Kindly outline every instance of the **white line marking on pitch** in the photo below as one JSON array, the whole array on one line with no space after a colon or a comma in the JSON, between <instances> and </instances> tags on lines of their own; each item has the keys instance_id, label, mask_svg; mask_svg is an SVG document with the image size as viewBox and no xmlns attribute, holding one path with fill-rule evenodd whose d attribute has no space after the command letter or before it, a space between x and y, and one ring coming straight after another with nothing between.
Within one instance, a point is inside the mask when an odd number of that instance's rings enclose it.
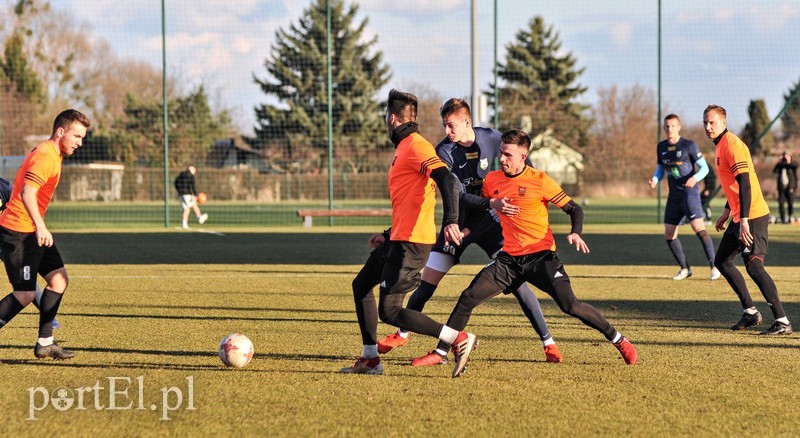
<instances>
[{"instance_id":1,"label":"white line marking on pitch","mask_svg":"<svg viewBox=\"0 0 800 438\"><path fill-rule=\"evenodd\" d=\"M209 230L190 228L189 231L192 231L202 233L211 234L219 236L225 236L225 234L221 232L210 230ZM185 231L182 227L175 227L176 231L177 230Z\"/></svg>"}]
</instances>

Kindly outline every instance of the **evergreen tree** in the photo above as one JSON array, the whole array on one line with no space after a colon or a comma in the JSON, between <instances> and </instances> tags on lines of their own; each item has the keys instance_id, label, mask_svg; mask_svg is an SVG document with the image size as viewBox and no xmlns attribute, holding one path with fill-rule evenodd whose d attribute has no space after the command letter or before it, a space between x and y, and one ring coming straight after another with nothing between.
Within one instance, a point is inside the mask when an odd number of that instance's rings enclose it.
<instances>
[{"instance_id":1,"label":"evergreen tree","mask_svg":"<svg viewBox=\"0 0 800 438\"><path fill-rule=\"evenodd\" d=\"M751 100L748 106L749 121L746 125L741 135L742 140L748 145L752 156L759 157L769 153L772 147L774 141L772 133L768 132L756 143L759 137L766 129L770 122L770 118L767 112L765 101L763 98L756 100Z\"/></svg>"},{"instance_id":2,"label":"evergreen tree","mask_svg":"<svg viewBox=\"0 0 800 438\"><path fill-rule=\"evenodd\" d=\"M791 137L800 138L800 80L799 80L788 93L787 95L784 95L784 106L788 105L781 117L784 135L787 139Z\"/></svg>"},{"instance_id":3,"label":"evergreen tree","mask_svg":"<svg viewBox=\"0 0 800 438\"><path fill-rule=\"evenodd\" d=\"M287 30L278 30L269 58L264 62L269 77L260 79L254 76L255 81L274 104L266 103L256 107L255 137L245 139L253 148L283 147L287 157L317 156L327 149L327 63L326 0L315 0L295 24L291 24ZM367 19L358 24L353 23L358 9L355 4L346 9L343 0L330 0L332 53L333 136L336 148L368 149L387 144L375 134L383 131L382 104L376 98L377 91L389 81L389 68L382 63L382 52L371 54L376 38L361 43Z\"/></svg>"},{"instance_id":4,"label":"evergreen tree","mask_svg":"<svg viewBox=\"0 0 800 438\"><path fill-rule=\"evenodd\" d=\"M4 57L0 62L0 70L5 78L15 87L17 94L24 96L32 103L39 104L43 104L45 96L43 85L35 73L29 67L26 55L23 48L24 43L22 35L18 32L13 32L5 43Z\"/></svg>"},{"instance_id":5,"label":"evergreen tree","mask_svg":"<svg viewBox=\"0 0 800 438\"><path fill-rule=\"evenodd\" d=\"M588 89L576 83L577 78L583 73L584 69L576 69L577 60L569 53L561 55L561 44L558 33L554 31L552 26L547 26L542 17L537 16L530 20L528 28L518 32L515 41L506 46L507 51L505 64L498 64L498 75L505 83L498 88L498 106L500 131L524 126L534 135L550 128L557 139L570 145L581 147L588 143L588 132L591 122L584 114L588 106L577 103L576 99Z\"/></svg>"}]
</instances>

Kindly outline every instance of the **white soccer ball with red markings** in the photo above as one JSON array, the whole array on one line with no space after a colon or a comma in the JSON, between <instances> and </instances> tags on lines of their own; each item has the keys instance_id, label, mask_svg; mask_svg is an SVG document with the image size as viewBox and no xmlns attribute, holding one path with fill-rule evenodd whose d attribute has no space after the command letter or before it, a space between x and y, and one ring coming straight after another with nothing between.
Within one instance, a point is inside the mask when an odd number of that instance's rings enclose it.
<instances>
[{"instance_id":1,"label":"white soccer ball with red markings","mask_svg":"<svg viewBox=\"0 0 800 438\"><path fill-rule=\"evenodd\" d=\"M225 336L221 341L218 350L218 354L221 360L226 366L240 368L245 366L252 360L254 353L254 348L250 339L246 336L240 333L235 333Z\"/></svg>"}]
</instances>

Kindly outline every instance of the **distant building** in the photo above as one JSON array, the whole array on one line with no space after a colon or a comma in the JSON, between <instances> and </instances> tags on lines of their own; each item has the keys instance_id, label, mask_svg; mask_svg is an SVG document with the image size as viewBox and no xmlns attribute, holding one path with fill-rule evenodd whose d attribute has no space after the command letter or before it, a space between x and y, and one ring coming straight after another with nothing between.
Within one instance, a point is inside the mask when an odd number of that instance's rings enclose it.
<instances>
[{"instance_id":1,"label":"distant building","mask_svg":"<svg viewBox=\"0 0 800 438\"><path fill-rule=\"evenodd\" d=\"M584 156L580 153L552 136L552 131L548 129L532 138L529 157L535 168L542 170L555 180L571 195L578 195L581 191L582 180L581 174L584 169Z\"/></svg>"},{"instance_id":2,"label":"distant building","mask_svg":"<svg viewBox=\"0 0 800 438\"><path fill-rule=\"evenodd\" d=\"M264 159L263 152L252 148L248 145L233 138L219 140L214 142L207 156L207 166L214 168L239 168L248 167L261 171L265 169L266 165Z\"/></svg>"}]
</instances>

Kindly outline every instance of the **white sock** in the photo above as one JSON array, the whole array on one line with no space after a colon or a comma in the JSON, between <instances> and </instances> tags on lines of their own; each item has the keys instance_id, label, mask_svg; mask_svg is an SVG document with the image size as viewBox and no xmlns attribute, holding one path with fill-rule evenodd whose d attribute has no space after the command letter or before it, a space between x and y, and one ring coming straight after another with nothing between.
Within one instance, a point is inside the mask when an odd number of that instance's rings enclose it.
<instances>
[{"instance_id":1,"label":"white sock","mask_svg":"<svg viewBox=\"0 0 800 438\"><path fill-rule=\"evenodd\" d=\"M442 328L438 338L443 341L447 343L452 345L458 337L459 332L445 325Z\"/></svg>"},{"instance_id":2,"label":"white sock","mask_svg":"<svg viewBox=\"0 0 800 438\"><path fill-rule=\"evenodd\" d=\"M611 342L615 344L620 342L621 341L623 337L621 333L618 332L617 331Z\"/></svg>"},{"instance_id":3,"label":"white sock","mask_svg":"<svg viewBox=\"0 0 800 438\"><path fill-rule=\"evenodd\" d=\"M362 356L363 357L368 359L378 357L379 355L377 347L377 343L372 345L363 345L363 349Z\"/></svg>"},{"instance_id":4,"label":"white sock","mask_svg":"<svg viewBox=\"0 0 800 438\"><path fill-rule=\"evenodd\" d=\"M48 346L53 344L54 342L54 338L55 337L52 336L45 338L38 338L37 343L42 346Z\"/></svg>"},{"instance_id":5,"label":"white sock","mask_svg":"<svg viewBox=\"0 0 800 438\"><path fill-rule=\"evenodd\" d=\"M555 343L555 342L552 337L551 337L546 340L543 341L543 346L554 345Z\"/></svg>"},{"instance_id":6,"label":"white sock","mask_svg":"<svg viewBox=\"0 0 800 438\"><path fill-rule=\"evenodd\" d=\"M440 349L441 348L437 348L433 351L436 353L440 355L441 356L446 357L448 353L447 352Z\"/></svg>"},{"instance_id":7,"label":"white sock","mask_svg":"<svg viewBox=\"0 0 800 438\"><path fill-rule=\"evenodd\" d=\"M746 314L753 315L757 313L758 313L758 311L755 307L751 307L751 308L744 309L744 313Z\"/></svg>"},{"instance_id":8,"label":"white sock","mask_svg":"<svg viewBox=\"0 0 800 438\"><path fill-rule=\"evenodd\" d=\"M775 321L783 323L788 325L789 323L788 317L783 317L781 318L777 318Z\"/></svg>"},{"instance_id":9,"label":"white sock","mask_svg":"<svg viewBox=\"0 0 800 438\"><path fill-rule=\"evenodd\" d=\"M400 328L397 332L398 335L402 338L407 339L409 335L409 331L401 329Z\"/></svg>"}]
</instances>

